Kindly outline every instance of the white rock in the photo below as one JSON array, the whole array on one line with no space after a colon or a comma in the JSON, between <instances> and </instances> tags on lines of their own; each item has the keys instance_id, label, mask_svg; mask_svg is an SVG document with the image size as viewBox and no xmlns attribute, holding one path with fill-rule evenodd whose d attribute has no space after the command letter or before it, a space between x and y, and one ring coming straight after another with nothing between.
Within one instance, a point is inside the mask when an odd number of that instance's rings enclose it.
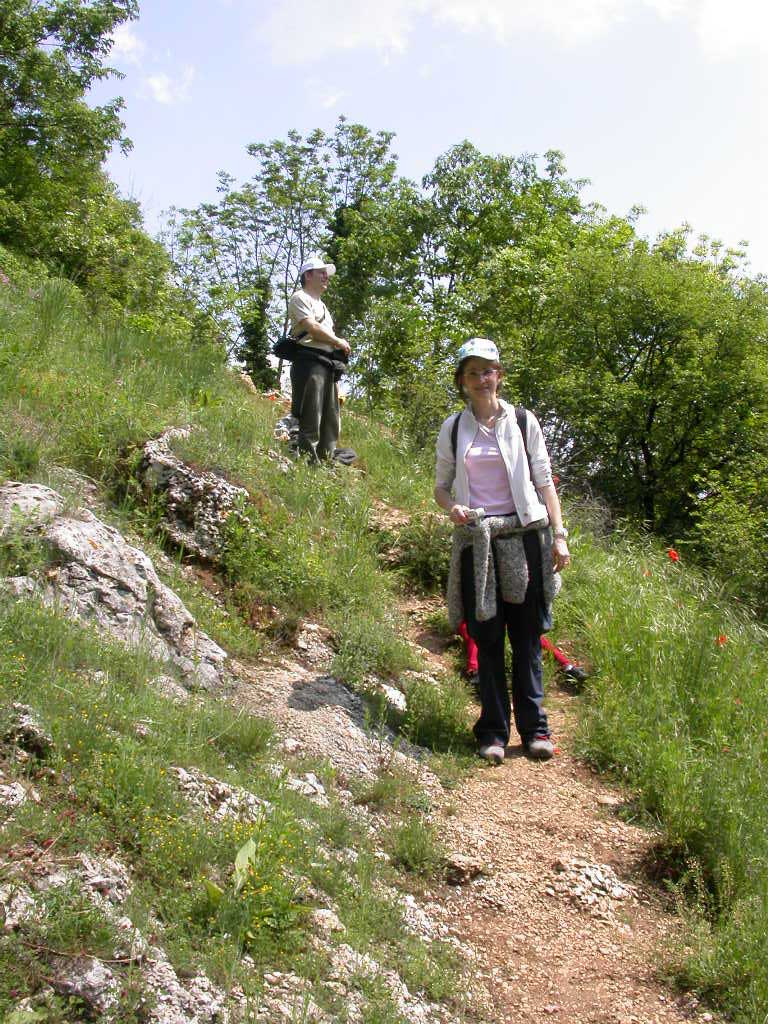
<instances>
[{"instance_id":1,"label":"white rock","mask_svg":"<svg viewBox=\"0 0 768 1024\"><path fill-rule=\"evenodd\" d=\"M185 463L172 452L171 444L174 439L190 436L190 428L175 428L145 444L137 476L147 495L162 495L164 499L164 527L172 541L179 546L206 560L215 559L220 553L223 541L223 527L228 517L249 500L248 491L230 483L219 474L198 470Z\"/></svg>"},{"instance_id":2,"label":"white rock","mask_svg":"<svg viewBox=\"0 0 768 1024\"><path fill-rule=\"evenodd\" d=\"M99 520L89 510L81 510L76 514L65 514L61 497L48 489L31 484L5 483L0 488L0 534L11 529L18 515L13 509L25 509L31 514L27 533L38 536L53 555L58 567L34 582L34 591L44 603L58 607L71 617L88 622L128 646L144 645L157 657L174 663L191 683L209 689L220 688L228 679L225 652L204 633L198 630L194 619L177 595L163 584L146 554L128 543L116 530Z\"/></svg>"},{"instance_id":3,"label":"white rock","mask_svg":"<svg viewBox=\"0 0 768 1024\"><path fill-rule=\"evenodd\" d=\"M63 994L80 998L90 1007L102 1013L107 1012L117 1004L120 985L112 971L101 961L90 958L85 958L78 961L68 961L60 966L53 978L52 984L55 990Z\"/></svg>"},{"instance_id":4,"label":"white rock","mask_svg":"<svg viewBox=\"0 0 768 1024\"><path fill-rule=\"evenodd\" d=\"M321 933L328 934L335 932L345 932L346 928L333 910L324 908L319 908L312 911L311 915L311 919Z\"/></svg>"},{"instance_id":5,"label":"white rock","mask_svg":"<svg viewBox=\"0 0 768 1024\"><path fill-rule=\"evenodd\" d=\"M12 811L26 803L28 798L27 793L23 786L19 782L15 782L8 785L0 785L0 808L8 811Z\"/></svg>"},{"instance_id":6,"label":"white rock","mask_svg":"<svg viewBox=\"0 0 768 1024\"><path fill-rule=\"evenodd\" d=\"M269 802L242 788L233 786L206 775L195 768L185 769L179 766L170 766L168 770L177 780L184 796L193 804L201 808L217 820L232 818L243 821L257 821L273 810L272 806Z\"/></svg>"},{"instance_id":7,"label":"white rock","mask_svg":"<svg viewBox=\"0 0 768 1024\"><path fill-rule=\"evenodd\" d=\"M9 883L0 887L0 917L2 921L3 931L7 934L17 929L26 922L35 918L38 912L35 900L26 888L13 883Z\"/></svg>"}]
</instances>

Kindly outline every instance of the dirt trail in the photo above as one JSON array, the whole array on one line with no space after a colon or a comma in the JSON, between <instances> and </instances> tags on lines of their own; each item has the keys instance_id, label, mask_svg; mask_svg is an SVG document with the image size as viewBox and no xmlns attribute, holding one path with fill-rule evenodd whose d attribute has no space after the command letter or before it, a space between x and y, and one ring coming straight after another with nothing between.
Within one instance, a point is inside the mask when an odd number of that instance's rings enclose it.
<instances>
[{"instance_id":1,"label":"dirt trail","mask_svg":"<svg viewBox=\"0 0 768 1024\"><path fill-rule=\"evenodd\" d=\"M661 976L664 943L679 936L680 924L663 889L651 880L645 868L658 835L621 820L621 798L572 754L572 745L578 698L554 685L547 690L547 711L558 746L557 756L546 764L527 760L519 746L508 747L506 762L496 768L481 764L458 789L445 792L431 772L401 744L395 753L368 731L363 701L327 672L332 656L327 630L306 623L294 642L294 655L270 665L239 666L240 688L238 702L278 722L289 752L328 757L343 778L358 774L372 778L395 756L402 771L411 772L432 797L445 849L466 858L469 875L482 866L482 872L461 884L432 886L423 907L442 932L457 936L477 968L471 984L477 1024L520 1024L550 1020L568 1024L680 1024L693 1021L712 1022L717 1018L690 995L677 993ZM443 605L440 600L411 599L401 605L409 640L420 652L429 670L453 667L448 642L429 626L429 617Z\"/></svg>"},{"instance_id":2,"label":"dirt trail","mask_svg":"<svg viewBox=\"0 0 768 1024\"><path fill-rule=\"evenodd\" d=\"M487 872L462 886L448 887L439 896L445 900L450 929L475 950L488 996L487 1019L501 1024L548 1020L580 1024L665 1024L692 1020L711 1021L715 1018L690 995L681 995L664 984L659 975L661 947L680 927L662 890L651 882L643 866L658 835L623 822L617 813L621 800L571 754L576 698L550 685L546 706L560 752L548 763L529 762L518 745L509 748L503 766L481 768L449 796L444 838L450 848L474 856L485 865ZM429 632L426 615L440 605L414 601L404 609L410 620L411 637L435 666L444 661L444 642Z\"/></svg>"}]
</instances>

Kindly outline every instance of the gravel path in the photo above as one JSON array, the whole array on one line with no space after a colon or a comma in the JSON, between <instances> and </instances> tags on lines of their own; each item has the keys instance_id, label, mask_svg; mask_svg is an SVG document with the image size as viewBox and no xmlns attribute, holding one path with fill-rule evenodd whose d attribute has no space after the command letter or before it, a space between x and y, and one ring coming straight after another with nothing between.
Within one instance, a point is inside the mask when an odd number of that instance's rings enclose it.
<instances>
[{"instance_id":1,"label":"gravel path","mask_svg":"<svg viewBox=\"0 0 768 1024\"><path fill-rule=\"evenodd\" d=\"M487 996L487 1019L499 1022L560 1021L569 1024L649 1024L716 1019L693 996L672 990L661 978L665 944L679 936L680 926L664 890L651 881L645 868L659 835L621 820L621 798L572 755L577 698L550 686L546 705L559 751L549 763L533 762L523 756L521 746L509 746L504 764L494 767L481 765L459 789L446 796L443 836L448 848L461 851L484 864L484 873L466 885L447 887L441 894L452 933L474 948ZM412 601L407 609L412 635L435 667L442 659L439 640L423 625L434 604Z\"/></svg>"}]
</instances>

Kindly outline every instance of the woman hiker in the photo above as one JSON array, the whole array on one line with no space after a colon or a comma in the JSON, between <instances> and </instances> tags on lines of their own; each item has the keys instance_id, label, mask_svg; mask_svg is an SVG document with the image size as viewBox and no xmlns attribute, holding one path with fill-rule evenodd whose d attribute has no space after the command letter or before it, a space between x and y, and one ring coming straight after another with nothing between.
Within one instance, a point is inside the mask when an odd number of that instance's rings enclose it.
<instances>
[{"instance_id":1,"label":"woman hiker","mask_svg":"<svg viewBox=\"0 0 768 1024\"><path fill-rule=\"evenodd\" d=\"M507 404L498 394L503 374L496 345L486 338L471 338L460 347L453 380L467 407L444 420L437 441L435 499L455 524L448 587L448 615L454 632L465 619L468 632L478 646L478 689L482 710L474 729L480 756L494 764L502 763L510 735L511 715L525 751L531 758L548 759L555 752L543 704L541 633L551 628L551 603L560 585L559 573L570 561L562 514L540 425L532 413ZM512 649L511 703L505 670L505 632Z\"/></svg>"}]
</instances>

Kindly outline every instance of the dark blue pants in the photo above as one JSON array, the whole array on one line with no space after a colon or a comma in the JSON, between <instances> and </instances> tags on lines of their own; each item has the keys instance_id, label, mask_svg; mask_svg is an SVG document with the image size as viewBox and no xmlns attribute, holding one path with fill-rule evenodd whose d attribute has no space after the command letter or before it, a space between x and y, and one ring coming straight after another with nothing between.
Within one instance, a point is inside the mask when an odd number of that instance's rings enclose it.
<instances>
[{"instance_id":1,"label":"dark blue pants","mask_svg":"<svg viewBox=\"0 0 768 1024\"><path fill-rule=\"evenodd\" d=\"M541 632L550 626L546 621L542 593L542 565L541 544L536 530L522 535L529 571L529 582L523 604L510 604L497 599L497 613L494 619L479 623L474 615L476 606L471 546L462 552L462 595L468 632L478 645L478 687L481 705L481 714L473 730L480 745L496 741L509 742L512 713L516 729L524 743L537 734L550 734L543 704ZM505 668L505 635L509 637L512 654L511 702Z\"/></svg>"}]
</instances>

